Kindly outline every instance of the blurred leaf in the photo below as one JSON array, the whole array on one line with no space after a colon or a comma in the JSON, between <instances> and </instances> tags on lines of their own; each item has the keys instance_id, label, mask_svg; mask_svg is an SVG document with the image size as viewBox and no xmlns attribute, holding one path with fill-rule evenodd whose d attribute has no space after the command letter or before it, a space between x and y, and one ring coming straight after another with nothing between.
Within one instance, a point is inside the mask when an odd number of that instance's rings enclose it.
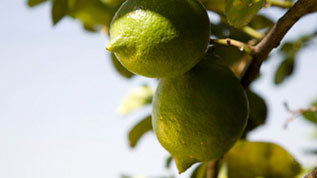
<instances>
[{"instance_id":1,"label":"blurred leaf","mask_svg":"<svg viewBox=\"0 0 317 178\"><path fill-rule=\"evenodd\" d=\"M250 106L249 113L249 117L247 125L243 135L246 135L248 132L265 123L267 116L267 106L263 98L261 97L257 94L250 90L248 90L246 91L249 102L249 108Z\"/></svg>"},{"instance_id":2,"label":"blurred leaf","mask_svg":"<svg viewBox=\"0 0 317 178\"><path fill-rule=\"evenodd\" d=\"M204 5L206 9L210 10L219 14L224 14L225 10L225 8L226 0L200 0Z\"/></svg>"},{"instance_id":3,"label":"blurred leaf","mask_svg":"<svg viewBox=\"0 0 317 178\"><path fill-rule=\"evenodd\" d=\"M129 71L121 64L113 53L111 53L111 55L112 63L118 73L122 75L120 76L122 76L126 78L130 78L134 76L134 74Z\"/></svg>"},{"instance_id":4,"label":"blurred leaf","mask_svg":"<svg viewBox=\"0 0 317 178\"><path fill-rule=\"evenodd\" d=\"M214 45L214 47L213 54L217 57L219 62L223 65L230 67L241 60L245 53L242 51L241 51L235 47L231 46L219 45Z\"/></svg>"},{"instance_id":5,"label":"blurred leaf","mask_svg":"<svg viewBox=\"0 0 317 178\"><path fill-rule=\"evenodd\" d=\"M229 152L224 158L224 160L228 167L228 178L254 178L258 176L273 178L293 178L300 173L301 169L300 165L286 150L279 146L273 143L257 142L239 141Z\"/></svg>"},{"instance_id":6,"label":"blurred leaf","mask_svg":"<svg viewBox=\"0 0 317 178\"><path fill-rule=\"evenodd\" d=\"M101 2L98 1L100 0L67 0L68 2L68 7L71 12L76 12L86 8L90 8L90 6L98 5L96 4Z\"/></svg>"},{"instance_id":7,"label":"blurred leaf","mask_svg":"<svg viewBox=\"0 0 317 178\"><path fill-rule=\"evenodd\" d=\"M166 168L170 168L173 158L174 157L170 156L166 159L166 163L165 166Z\"/></svg>"},{"instance_id":8,"label":"blurred leaf","mask_svg":"<svg viewBox=\"0 0 317 178\"><path fill-rule=\"evenodd\" d=\"M214 45L212 51L212 53L210 57L215 59L211 59L213 60L216 60L221 64L226 66L230 68L237 77L240 78L240 76L242 73L245 67L249 62L251 59L251 58L248 54L243 51L241 51L237 48L232 46L218 45ZM208 57L209 53L207 56Z\"/></svg>"},{"instance_id":9,"label":"blurred leaf","mask_svg":"<svg viewBox=\"0 0 317 178\"><path fill-rule=\"evenodd\" d=\"M152 102L152 98L154 94L154 92L152 88L150 86L146 85L144 86L143 86L133 89L123 101L119 108L119 113L123 115L133 111L142 107L148 104L151 104Z\"/></svg>"},{"instance_id":10,"label":"blurred leaf","mask_svg":"<svg viewBox=\"0 0 317 178\"><path fill-rule=\"evenodd\" d=\"M58 23L63 17L67 15L68 11L68 4L67 0L53 0L52 3L52 17L53 23L54 25Z\"/></svg>"},{"instance_id":11,"label":"blurred leaf","mask_svg":"<svg viewBox=\"0 0 317 178\"><path fill-rule=\"evenodd\" d=\"M254 16L254 17L249 24L249 26L256 30L259 30L264 29L270 27L272 27L274 24L274 22L265 16L263 15L258 15Z\"/></svg>"},{"instance_id":12,"label":"blurred leaf","mask_svg":"<svg viewBox=\"0 0 317 178\"><path fill-rule=\"evenodd\" d=\"M211 23L211 34L219 38L230 38L238 40L243 42L247 42L252 39L251 38L251 37L239 29L233 27L226 23L221 22L217 24L213 23Z\"/></svg>"},{"instance_id":13,"label":"blurred leaf","mask_svg":"<svg viewBox=\"0 0 317 178\"><path fill-rule=\"evenodd\" d=\"M302 114L304 118L308 120L313 123L317 124L317 111L307 111ZM311 107L317 107L317 99L316 101L312 103Z\"/></svg>"},{"instance_id":14,"label":"blurred leaf","mask_svg":"<svg viewBox=\"0 0 317 178\"><path fill-rule=\"evenodd\" d=\"M263 6L265 2L264 0L227 0L226 3L226 13L227 19L229 24L233 25L235 27L241 27L247 25L257 13Z\"/></svg>"},{"instance_id":15,"label":"blurred leaf","mask_svg":"<svg viewBox=\"0 0 317 178\"><path fill-rule=\"evenodd\" d=\"M276 72L275 73L274 83L277 85L281 83L286 79L291 76L294 70L294 64L295 66L294 60L296 59L292 58L287 58L282 61L282 62L279 66Z\"/></svg>"},{"instance_id":16,"label":"blurred leaf","mask_svg":"<svg viewBox=\"0 0 317 178\"><path fill-rule=\"evenodd\" d=\"M89 5L72 11L72 16L77 19L81 21L84 25L85 27L89 27L88 29L95 31L99 30L105 26L108 31L110 24L111 20L116 10L106 6L100 2L99 1L97 2Z\"/></svg>"},{"instance_id":17,"label":"blurred leaf","mask_svg":"<svg viewBox=\"0 0 317 178\"><path fill-rule=\"evenodd\" d=\"M280 84L286 79L292 75L295 68L295 62L297 53L305 46L307 46L312 39L317 35L316 31L315 33L310 34L301 36L295 40L284 43L281 47L279 52L284 56L284 59L279 66L275 74L274 82L276 85Z\"/></svg>"},{"instance_id":18,"label":"blurred leaf","mask_svg":"<svg viewBox=\"0 0 317 178\"><path fill-rule=\"evenodd\" d=\"M149 131L153 130L152 129L151 116L147 116L147 117L143 119L132 128L129 132L129 139L130 147L134 148L142 136Z\"/></svg>"},{"instance_id":19,"label":"blurred leaf","mask_svg":"<svg viewBox=\"0 0 317 178\"><path fill-rule=\"evenodd\" d=\"M42 3L48 1L46 0L28 0L27 2L28 6L33 7L38 5Z\"/></svg>"},{"instance_id":20,"label":"blurred leaf","mask_svg":"<svg viewBox=\"0 0 317 178\"><path fill-rule=\"evenodd\" d=\"M94 27L93 25L87 24L83 24L83 27L86 31L91 32L97 32L97 31Z\"/></svg>"},{"instance_id":21,"label":"blurred leaf","mask_svg":"<svg viewBox=\"0 0 317 178\"><path fill-rule=\"evenodd\" d=\"M102 3L109 5L113 7L117 7L116 8L120 7L123 2L125 2L125 0L101 0Z\"/></svg>"},{"instance_id":22,"label":"blurred leaf","mask_svg":"<svg viewBox=\"0 0 317 178\"><path fill-rule=\"evenodd\" d=\"M203 163L201 164L195 168L190 177L191 178L206 178L207 168L207 163Z\"/></svg>"}]
</instances>

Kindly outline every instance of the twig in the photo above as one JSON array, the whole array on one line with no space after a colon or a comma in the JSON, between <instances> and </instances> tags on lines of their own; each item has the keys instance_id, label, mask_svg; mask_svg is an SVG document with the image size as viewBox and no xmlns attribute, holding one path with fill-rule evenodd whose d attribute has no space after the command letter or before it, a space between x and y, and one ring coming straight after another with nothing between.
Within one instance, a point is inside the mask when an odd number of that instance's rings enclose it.
<instances>
[{"instance_id":1,"label":"twig","mask_svg":"<svg viewBox=\"0 0 317 178\"><path fill-rule=\"evenodd\" d=\"M294 3L290 1L280 0L266 0L266 6L276 6L282 8L291 8L294 4Z\"/></svg>"},{"instance_id":2,"label":"twig","mask_svg":"<svg viewBox=\"0 0 317 178\"><path fill-rule=\"evenodd\" d=\"M285 35L294 24L302 17L312 12L316 9L317 4L317 0L298 0L278 21L271 29L256 46L251 48L251 54L253 58L251 62L247 68L241 80L242 85L247 88L257 75L262 63L266 58L272 50L278 46Z\"/></svg>"},{"instance_id":3,"label":"twig","mask_svg":"<svg viewBox=\"0 0 317 178\"><path fill-rule=\"evenodd\" d=\"M207 169L207 173L206 177L209 178L216 178L218 177L219 169L219 160L215 160L208 162Z\"/></svg>"},{"instance_id":4,"label":"twig","mask_svg":"<svg viewBox=\"0 0 317 178\"><path fill-rule=\"evenodd\" d=\"M240 51L244 51L248 53L249 55L251 52L251 47L247 44L244 43L240 41L235 40L228 38L224 39L210 39L210 43L213 44L219 44L228 46L232 46L237 47Z\"/></svg>"},{"instance_id":5,"label":"twig","mask_svg":"<svg viewBox=\"0 0 317 178\"><path fill-rule=\"evenodd\" d=\"M288 125L291 121L296 120L294 119L300 116L306 112L316 112L317 110L317 106L312 106L308 108L304 108L295 110L290 109L290 108L286 102L284 102L284 106L286 109L292 116L288 119L287 120L284 125L285 130L286 129Z\"/></svg>"}]
</instances>

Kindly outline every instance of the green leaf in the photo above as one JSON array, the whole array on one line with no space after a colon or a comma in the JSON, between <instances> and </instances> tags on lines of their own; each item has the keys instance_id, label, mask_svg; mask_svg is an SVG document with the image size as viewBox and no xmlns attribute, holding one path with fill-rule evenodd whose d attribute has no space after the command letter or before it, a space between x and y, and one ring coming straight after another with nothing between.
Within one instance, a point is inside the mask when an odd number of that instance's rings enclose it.
<instances>
[{"instance_id":1,"label":"green leaf","mask_svg":"<svg viewBox=\"0 0 317 178\"><path fill-rule=\"evenodd\" d=\"M38 5L42 3L48 1L46 0L28 0L27 2L28 6L33 7Z\"/></svg>"},{"instance_id":2,"label":"green leaf","mask_svg":"<svg viewBox=\"0 0 317 178\"><path fill-rule=\"evenodd\" d=\"M207 168L207 163L203 163L201 164L195 168L190 177L191 178L206 178Z\"/></svg>"},{"instance_id":3,"label":"green leaf","mask_svg":"<svg viewBox=\"0 0 317 178\"><path fill-rule=\"evenodd\" d=\"M295 59L291 57L292 58L287 58L283 60L281 64L279 66L276 72L275 73L274 83L277 85L281 83L286 79L291 76L294 70L294 68L295 62L294 64Z\"/></svg>"},{"instance_id":4,"label":"green leaf","mask_svg":"<svg viewBox=\"0 0 317 178\"><path fill-rule=\"evenodd\" d=\"M284 149L276 144L263 142L257 142L239 141L229 152L229 153L225 155L224 160L228 167L228 178L254 178L258 176L266 177L271 178L293 178L300 173L301 167L299 163Z\"/></svg>"},{"instance_id":5,"label":"green leaf","mask_svg":"<svg viewBox=\"0 0 317 178\"><path fill-rule=\"evenodd\" d=\"M109 28L110 24L112 18L115 13L115 9L106 6L100 2L98 1L99 2L91 3L87 4L87 2L83 4L77 4L73 5L71 13L73 17L79 20L84 24L88 26L90 26L97 30L99 30L104 27Z\"/></svg>"},{"instance_id":6,"label":"green leaf","mask_svg":"<svg viewBox=\"0 0 317 178\"><path fill-rule=\"evenodd\" d=\"M206 9L210 10L219 14L224 14L225 10L225 8L226 0L200 0L204 5Z\"/></svg>"},{"instance_id":7,"label":"green leaf","mask_svg":"<svg viewBox=\"0 0 317 178\"><path fill-rule=\"evenodd\" d=\"M93 25L83 23L83 28L88 32L97 32L97 30L93 27L95 26L91 26Z\"/></svg>"},{"instance_id":8,"label":"green leaf","mask_svg":"<svg viewBox=\"0 0 317 178\"><path fill-rule=\"evenodd\" d=\"M173 158L174 157L170 156L166 159L166 163L165 166L166 168L170 168Z\"/></svg>"},{"instance_id":9,"label":"green leaf","mask_svg":"<svg viewBox=\"0 0 317 178\"><path fill-rule=\"evenodd\" d=\"M111 55L112 63L117 72L122 76L126 78L130 78L134 76L134 74L126 69L123 65L122 67L122 64L121 64L113 53L111 53Z\"/></svg>"},{"instance_id":10,"label":"green leaf","mask_svg":"<svg viewBox=\"0 0 317 178\"><path fill-rule=\"evenodd\" d=\"M152 98L154 94L154 93L153 89L149 86L147 85L146 85L133 89L123 101L119 108L119 113L123 115L127 114L148 104L151 104L152 102Z\"/></svg>"},{"instance_id":11,"label":"green leaf","mask_svg":"<svg viewBox=\"0 0 317 178\"><path fill-rule=\"evenodd\" d=\"M147 117L143 119L138 123L129 131L129 136L128 134L129 139L130 147L134 148L137 144L138 142L144 134L152 130L151 116L147 116Z\"/></svg>"},{"instance_id":12,"label":"green leaf","mask_svg":"<svg viewBox=\"0 0 317 178\"><path fill-rule=\"evenodd\" d=\"M241 51L237 48L232 46L218 45L214 45L211 52L211 57L208 50L208 54L205 56L208 58L213 58L209 60L217 60L217 62L230 68L237 77L240 78L240 76L244 67L251 59L251 58L245 51Z\"/></svg>"},{"instance_id":13,"label":"green leaf","mask_svg":"<svg viewBox=\"0 0 317 178\"><path fill-rule=\"evenodd\" d=\"M52 16L53 24L56 25L63 17L67 15L68 11L68 4L67 0L53 0L52 3L52 8L51 13L52 11Z\"/></svg>"},{"instance_id":14,"label":"green leaf","mask_svg":"<svg viewBox=\"0 0 317 178\"><path fill-rule=\"evenodd\" d=\"M107 5L118 8L119 7L120 7L122 3L126 1L127 0L101 0L101 2Z\"/></svg>"},{"instance_id":15,"label":"green leaf","mask_svg":"<svg viewBox=\"0 0 317 178\"><path fill-rule=\"evenodd\" d=\"M70 11L75 12L86 8L90 8L92 6L97 5L95 4L100 3L99 0L67 0L68 2L68 7Z\"/></svg>"},{"instance_id":16,"label":"green leaf","mask_svg":"<svg viewBox=\"0 0 317 178\"><path fill-rule=\"evenodd\" d=\"M251 38L251 37L244 32L243 32L239 29L233 27L226 23L224 23L220 22L219 24L211 23L211 34L219 38L230 38L238 40L243 42L247 42L252 39Z\"/></svg>"},{"instance_id":17,"label":"green leaf","mask_svg":"<svg viewBox=\"0 0 317 178\"><path fill-rule=\"evenodd\" d=\"M238 48L232 46L216 45L215 45L213 50L213 54L217 57L219 62L223 65L228 66L226 67L231 67L235 64L239 62L245 54L242 50L241 52Z\"/></svg>"},{"instance_id":18,"label":"green leaf","mask_svg":"<svg viewBox=\"0 0 317 178\"><path fill-rule=\"evenodd\" d=\"M271 27L274 25L274 22L265 16L263 15L258 15L254 16L254 17L249 24L249 26L256 30L259 30Z\"/></svg>"},{"instance_id":19,"label":"green leaf","mask_svg":"<svg viewBox=\"0 0 317 178\"><path fill-rule=\"evenodd\" d=\"M302 114L304 118L313 123L317 124L317 110L315 111L307 111ZM312 103L311 107L317 107L317 99L316 101Z\"/></svg>"},{"instance_id":20,"label":"green leaf","mask_svg":"<svg viewBox=\"0 0 317 178\"><path fill-rule=\"evenodd\" d=\"M247 90L247 96L249 101L249 105L250 109L248 122L245 130L243 135L245 135L250 131L258 127L259 126L264 124L267 118L267 106L263 98L261 97L257 94L250 90Z\"/></svg>"},{"instance_id":21,"label":"green leaf","mask_svg":"<svg viewBox=\"0 0 317 178\"><path fill-rule=\"evenodd\" d=\"M241 27L247 25L257 13L263 6L265 2L264 0L227 0L226 3L226 14L228 22L235 27Z\"/></svg>"},{"instance_id":22,"label":"green leaf","mask_svg":"<svg viewBox=\"0 0 317 178\"><path fill-rule=\"evenodd\" d=\"M307 35L303 35L296 39L297 40L289 41L287 42L282 45L279 52L284 56L284 60L282 62L279 66L275 74L275 76L274 83L277 85L281 83L287 78L291 75L292 75L295 67L295 62L297 53L304 47L308 45L311 40L317 35L317 32L315 32Z\"/></svg>"}]
</instances>

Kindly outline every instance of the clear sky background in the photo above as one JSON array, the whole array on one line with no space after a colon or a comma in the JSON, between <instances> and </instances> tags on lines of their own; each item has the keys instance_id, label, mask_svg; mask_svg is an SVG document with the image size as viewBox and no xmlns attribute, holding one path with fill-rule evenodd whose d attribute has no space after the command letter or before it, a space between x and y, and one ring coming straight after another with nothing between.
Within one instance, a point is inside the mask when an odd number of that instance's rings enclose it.
<instances>
[{"instance_id":1,"label":"clear sky background","mask_svg":"<svg viewBox=\"0 0 317 178\"><path fill-rule=\"evenodd\" d=\"M111 66L109 55L105 50L106 38L103 34L93 34L84 32L79 23L71 19L64 19L58 26L53 27L51 22L48 3L32 10L26 6L24 1L17 0L3 1L0 4L0 178L116 178L122 174L156 176L176 174L176 170L174 164L171 172L164 169L164 162L168 154L159 144L152 133L146 135L134 151L129 148L127 138L127 133L131 126L147 114L140 112L134 113L128 117L121 117L115 112L120 102L130 89L150 80L140 77L129 80L120 77ZM292 153L298 160L306 165L317 164L317 158L303 154L305 148L316 148L317 144L309 138L314 129L311 125L301 119L296 120L290 123L287 129L283 129L283 125L290 115L285 110L282 104L286 100L292 108L305 108L317 94L317 40L308 48L300 52L295 75L279 87L273 85L273 73L281 59L276 55L262 67L263 78L256 82L253 88L259 93L266 98L269 106L269 119L266 125L252 132L251 140L270 141L280 144ZM303 18L287 35L287 39L295 39L298 33L308 33L317 28L317 14ZM275 19L282 15L280 11L273 9L271 18ZM188 177L188 172L178 177Z\"/></svg>"}]
</instances>

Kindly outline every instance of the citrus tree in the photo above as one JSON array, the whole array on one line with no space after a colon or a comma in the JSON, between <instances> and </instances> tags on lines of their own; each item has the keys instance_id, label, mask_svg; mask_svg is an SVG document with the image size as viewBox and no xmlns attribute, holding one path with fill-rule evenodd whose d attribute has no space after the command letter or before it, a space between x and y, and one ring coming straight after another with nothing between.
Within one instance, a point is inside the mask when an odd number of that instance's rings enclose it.
<instances>
[{"instance_id":1,"label":"citrus tree","mask_svg":"<svg viewBox=\"0 0 317 178\"><path fill-rule=\"evenodd\" d=\"M133 127L129 132L129 139L130 145L133 149L143 135L153 130L162 146L171 154L166 163L168 169L173 159L180 174L184 172L195 163L199 164L191 174L191 178L214 178L218 177L239 178L253 178L257 177L274 178L291 178L301 176L304 170L294 157L283 148L276 144L267 142L254 142L248 141L248 132L264 124L267 117L267 105L264 98L251 90L250 85L261 76L259 72L263 62L269 60L271 51L276 47L283 58L275 73L274 84L279 85L292 75L296 64L297 52L308 46L317 35L317 30L310 34L299 34L297 39L290 41L281 41L294 24L304 16L317 12L317 0L299 0L295 2L287 0L125 0L28 0L28 5L32 7L48 1L52 5L51 11L53 24L57 24L60 20L67 16L80 21L85 29L90 32L102 31L110 36L106 48L111 54L113 66L124 78L131 78L140 75L154 79L157 86L155 90L149 85L145 85L133 90L124 101L120 107L120 113L125 114L152 104L152 112ZM313 124L317 124L317 103L315 100L310 107L290 112L301 116ZM286 12L275 22L268 17L268 13L259 13L260 9L276 7ZM218 19L209 19L208 13L218 17ZM312 171L307 177L315 175L316 171Z\"/></svg>"}]
</instances>

